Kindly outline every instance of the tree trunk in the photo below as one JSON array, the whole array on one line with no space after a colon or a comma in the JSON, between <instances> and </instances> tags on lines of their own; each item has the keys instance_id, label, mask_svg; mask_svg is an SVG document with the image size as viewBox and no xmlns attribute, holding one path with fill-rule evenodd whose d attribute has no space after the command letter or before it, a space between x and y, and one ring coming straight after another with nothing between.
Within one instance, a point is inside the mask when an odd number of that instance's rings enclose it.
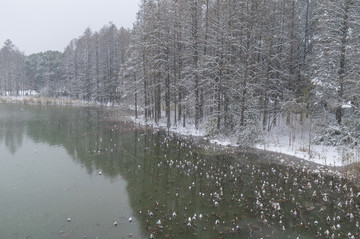
<instances>
[{"instance_id":1,"label":"tree trunk","mask_svg":"<svg viewBox=\"0 0 360 239\"><path fill-rule=\"evenodd\" d=\"M343 18L343 26L341 30L342 36L341 42L340 63L338 75L339 75L339 82L340 88L338 93L339 97L339 105L336 110L336 119L340 125L342 121L342 108L341 106L343 98L344 90L344 85L345 77L346 71L345 73L346 55L347 39L349 27L348 26L349 3L350 2L346 1L345 0L345 6Z\"/></svg>"},{"instance_id":2,"label":"tree trunk","mask_svg":"<svg viewBox=\"0 0 360 239\"><path fill-rule=\"evenodd\" d=\"M178 108L178 122L179 120L181 125L182 110L182 106L183 108L182 103L182 92L181 89L178 95L179 99Z\"/></svg>"},{"instance_id":3,"label":"tree trunk","mask_svg":"<svg viewBox=\"0 0 360 239\"><path fill-rule=\"evenodd\" d=\"M198 40L199 42L198 35L198 0L194 0L193 4L192 15L192 28L193 52L193 65L195 73L194 80L195 87L194 91L195 97L195 128L197 129L199 128L200 118L200 104L199 79L198 70L199 66L198 65L199 57Z\"/></svg>"},{"instance_id":4,"label":"tree trunk","mask_svg":"<svg viewBox=\"0 0 360 239\"><path fill-rule=\"evenodd\" d=\"M165 98L166 104L165 102L166 106L166 110L167 124L167 128L169 129L171 125L171 121L170 106L170 73L169 70L166 78L166 94Z\"/></svg>"},{"instance_id":5,"label":"tree trunk","mask_svg":"<svg viewBox=\"0 0 360 239\"><path fill-rule=\"evenodd\" d=\"M246 104L245 106L246 102L246 83L244 83L245 86L242 91L241 104L241 112L240 121L240 125L243 126L245 125L245 114Z\"/></svg>"},{"instance_id":6,"label":"tree trunk","mask_svg":"<svg viewBox=\"0 0 360 239\"><path fill-rule=\"evenodd\" d=\"M220 90L218 90L217 97L217 130L220 130L221 124L221 95Z\"/></svg>"},{"instance_id":7,"label":"tree trunk","mask_svg":"<svg viewBox=\"0 0 360 239\"><path fill-rule=\"evenodd\" d=\"M136 82L136 76L134 76L135 88L135 95L134 93L135 101L135 119L139 118L138 117L138 96Z\"/></svg>"}]
</instances>

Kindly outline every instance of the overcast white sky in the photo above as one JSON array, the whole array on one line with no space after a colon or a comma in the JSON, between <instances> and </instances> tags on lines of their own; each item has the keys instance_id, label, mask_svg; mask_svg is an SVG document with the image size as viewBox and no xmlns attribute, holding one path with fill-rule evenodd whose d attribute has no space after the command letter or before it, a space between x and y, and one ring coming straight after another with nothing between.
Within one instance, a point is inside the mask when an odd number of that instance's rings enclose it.
<instances>
[{"instance_id":1,"label":"overcast white sky","mask_svg":"<svg viewBox=\"0 0 360 239\"><path fill-rule=\"evenodd\" d=\"M63 51L64 49L71 40L82 35L88 26L95 32L111 21L118 27L122 26L126 28L131 28L137 14L139 0L0 0L0 49L7 38L10 39L17 47L27 55L48 50L54 50Z\"/></svg>"}]
</instances>

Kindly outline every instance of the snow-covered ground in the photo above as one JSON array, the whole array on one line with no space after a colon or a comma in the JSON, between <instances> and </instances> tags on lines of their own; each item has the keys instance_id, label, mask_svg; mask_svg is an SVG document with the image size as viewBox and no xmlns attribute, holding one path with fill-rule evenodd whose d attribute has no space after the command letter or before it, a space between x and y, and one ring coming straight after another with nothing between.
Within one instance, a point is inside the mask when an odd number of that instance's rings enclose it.
<instances>
[{"instance_id":1,"label":"snow-covered ground","mask_svg":"<svg viewBox=\"0 0 360 239\"><path fill-rule=\"evenodd\" d=\"M293 117L290 125L287 125L285 117L280 117L276 125L269 133L268 131L264 132L261 142L256 145L256 148L271 151L282 153L294 156L320 164L330 166L344 166L352 163L359 162L359 154L354 150L335 146L317 145L313 144L311 139L313 139L316 133L313 131L314 123L308 118L304 117L303 122L300 122L300 116L298 115Z\"/></svg>"},{"instance_id":2,"label":"snow-covered ground","mask_svg":"<svg viewBox=\"0 0 360 239\"><path fill-rule=\"evenodd\" d=\"M309 135L305 136L303 134L304 138L295 138L295 140L290 140L290 130L277 130L274 132L264 132L262 142L255 145L256 148L285 154L290 155L307 160L320 164L330 166L343 166L342 158L341 154L336 147L332 146L328 146L309 144Z\"/></svg>"},{"instance_id":3,"label":"snow-covered ground","mask_svg":"<svg viewBox=\"0 0 360 239\"><path fill-rule=\"evenodd\" d=\"M277 123L277 126L270 131L264 131L261 142L255 145L255 148L275 152L281 153L293 156L319 164L330 166L344 166L355 161L353 157L349 160L345 160L345 153L340 151L337 147L333 146L313 145L308 137L312 138L314 133L310 131L310 119L305 119L301 124L297 116L292 119L292 126L287 125L284 118L280 118ZM201 136L205 137L206 133L203 129L196 130L194 125L187 125L185 129L179 125L175 127L171 126L169 131L183 135ZM215 139L210 139L210 142L215 144L227 146L238 146L236 138L224 137L219 137ZM157 127L166 129L166 121L161 121L156 125L151 122L145 123L144 119L140 117L139 119L131 118L138 123L144 125L148 124Z\"/></svg>"}]
</instances>

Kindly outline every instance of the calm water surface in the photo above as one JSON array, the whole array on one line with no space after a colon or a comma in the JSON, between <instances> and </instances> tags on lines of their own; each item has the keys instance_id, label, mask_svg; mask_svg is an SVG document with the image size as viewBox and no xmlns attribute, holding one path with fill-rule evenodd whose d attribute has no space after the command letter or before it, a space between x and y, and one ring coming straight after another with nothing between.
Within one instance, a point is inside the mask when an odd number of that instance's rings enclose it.
<instances>
[{"instance_id":1,"label":"calm water surface","mask_svg":"<svg viewBox=\"0 0 360 239\"><path fill-rule=\"evenodd\" d=\"M35 238L39 239L58 238L149 238L151 234L155 238L298 238L359 238L359 190L357 182L334 172L322 173L323 168L290 163L277 154L267 155L262 153L241 151L234 153L230 150L220 150L206 144L199 147L199 142L188 139L167 136L163 133L136 128L131 122L117 121L111 112L100 109L10 105L0 105L0 239L17 238Z\"/></svg>"}]
</instances>

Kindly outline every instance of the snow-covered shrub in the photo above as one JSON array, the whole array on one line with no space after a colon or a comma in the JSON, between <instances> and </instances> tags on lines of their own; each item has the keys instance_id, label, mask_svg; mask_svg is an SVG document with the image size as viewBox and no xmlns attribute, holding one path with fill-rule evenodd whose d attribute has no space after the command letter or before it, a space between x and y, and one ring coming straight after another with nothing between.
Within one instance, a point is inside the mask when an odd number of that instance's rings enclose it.
<instances>
[{"instance_id":1,"label":"snow-covered shrub","mask_svg":"<svg viewBox=\"0 0 360 239\"><path fill-rule=\"evenodd\" d=\"M203 126L205 130L206 134L206 136L210 136L210 137L218 135L220 133L216 126L217 124L216 120L214 119L210 119L205 122Z\"/></svg>"},{"instance_id":2,"label":"snow-covered shrub","mask_svg":"<svg viewBox=\"0 0 360 239\"><path fill-rule=\"evenodd\" d=\"M257 122L259 121L252 121L254 122L248 124L244 126L240 126L236 129L235 133L237 137L239 145L246 146L251 146L258 142L261 134L261 127L260 123Z\"/></svg>"},{"instance_id":3,"label":"snow-covered shrub","mask_svg":"<svg viewBox=\"0 0 360 239\"><path fill-rule=\"evenodd\" d=\"M40 93L41 97L49 97L50 95L50 88L47 86L44 87L40 89Z\"/></svg>"},{"instance_id":4,"label":"snow-covered shrub","mask_svg":"<svg viewBox=\"0 0 360 239\"><path fill-rule=\"evenodd\" d=\"M350 119L345 121L341 125L333 124L325 124L317 125L316 130L316 136L314 139L314 143L317 144L332 146L343 146L352 148L359 148L360 130L360 122Z\"/></svg>"},{"instance_id":5,"label":"snow-covered shrub","mask_svg":"<svg viewBox=\"0 0 360 239\"><path fill-rule=\"evenodd\" d=\"M229 128L223 126L219 129L217 129L217 123L216 119L212 119L207 121L204 125L205 133L206 131L206 136L211 137L218 138L227 137L236 139L238 144L242 146L252 146L259 141L261 133L261 125L258 119L250 120L246 121L246 124L242 126L237 120L236 123L233 127Z\"/></svg>"},{"instance_id":6,"label":"snow-covered shrub","mask_svg":"<svg viewBox=\"0 0 360 239\"><path fill-rule=\"evenodd\" d=\"M359 122L355 120L346 120L341 126L340 130L341 134L341 140L340 140L343 145L346 145L352 148L358 148L359 150L360 131L360 122Z\"/></svg>"}]
</instances>

